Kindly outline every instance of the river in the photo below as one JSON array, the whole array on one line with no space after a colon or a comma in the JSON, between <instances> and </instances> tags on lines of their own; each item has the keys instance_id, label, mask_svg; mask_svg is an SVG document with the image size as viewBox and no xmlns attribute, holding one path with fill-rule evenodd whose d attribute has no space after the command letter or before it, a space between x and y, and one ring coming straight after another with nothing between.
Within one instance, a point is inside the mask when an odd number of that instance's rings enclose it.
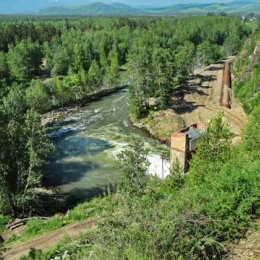
<instances>
[{"instance_id":1,"label":"river","mask_svg":"<svg viewBox=\"0 0 260 260\"><path fill-rule=\"evenodd\" d=\"M71 194L80 198L86 198L100 192L100 188L115 183L120 180L120 176L115 167L116 155L125 148L131 136L142 136L146 146L151 150L148 159L150 163L149 174L158 174L164 176L168 174L169 161L162 161L160 154L163 149L164 153L168 148L146 134L142 131L131 126L128 120L127 103L127 90L123 90L95 102L93 102L76 112L64 118L48 129L48 133L52 138L56 148L55 153L48 163L45 179L62 192Z\"/></svg>"}]
</instances>

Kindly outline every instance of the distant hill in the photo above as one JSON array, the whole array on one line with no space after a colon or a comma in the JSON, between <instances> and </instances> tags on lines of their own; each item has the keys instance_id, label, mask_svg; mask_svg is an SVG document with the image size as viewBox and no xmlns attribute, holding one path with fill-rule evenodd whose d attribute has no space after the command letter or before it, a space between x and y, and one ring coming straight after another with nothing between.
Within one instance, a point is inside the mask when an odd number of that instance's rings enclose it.
<instances>
[{"instance_id":1,"label":"distant hill","mask_svg":"<svg viewBox=\"0 0 260 260\"><path fill-rule=\"evenodd\" d=\"M252 0L253 1L247 0L238 0L227 3L214 3L202 4L198 3L190 4L179 4L167 7L159 8L152 8L148 10L147 11L152 14L168 15L179 14L202 14L210 12L213 12L220 13L218 12L236 13L260 12L260 1Z\"/></svg>"},{"instance_id":2,"label":"distant hill","mask_svg":"<svg viewBox=\"0 0 260 260\"><path fill-rule=\"evenodd\" d=\"M39 10L36 14L43 15L70 15L101 16L124 15L166 15L199 14L205 14L209 12L213 12L218 13L222 12L233 13L239 13L260 12L260 2L255 0L237 0L227 3L208 3L200 4L202 3L186 4L177 4L172 6L156 8L136 8L120 3L110 4L106 4L101 2L93 3L85 5L73 6L55 6Z\"/></svg>"},{"instance_id":3,"label":"distant hill","mask_svg":"<svg viewBox=\"0 0 260 260\"><path fill-rule=\"evenodd\" d=\"M10 4L10 0L1 0L0 9L0 14L27 14L50 15L67 15L102 16L125 15L170 15L201 14L205 14L209 12L213 12L217 13L222 12L244 14L251 12L260 13L260 0L236 0L226 3L197 3L195 2L200 0L194 0L195 3L186 4L179 4L163 7L149 7L145 5L143 6L135 7L124 4L118 0L116 0L120 3L108 4L101 2L95 2L95 0L27 0L15 0L16 4ZM140 4L143 2L140 0Z\"/></svg>"},{"instance_id":4,"label":"distant hill","mask_svg":"<svg viewBox=\"0 0 260 260\"><path fill-rule=\"evenodd\" d=\"M68 7L63 6L51 7L39 10L36 14L43 15L75 15L96 16L100 16L121 15L141 15L145 13L144 11L136 8L131 7L127 5L119 3L111 4L107 4L100 2L96 2L98 3L95 3L84 5Z\"/></svg>"}]
</instances>

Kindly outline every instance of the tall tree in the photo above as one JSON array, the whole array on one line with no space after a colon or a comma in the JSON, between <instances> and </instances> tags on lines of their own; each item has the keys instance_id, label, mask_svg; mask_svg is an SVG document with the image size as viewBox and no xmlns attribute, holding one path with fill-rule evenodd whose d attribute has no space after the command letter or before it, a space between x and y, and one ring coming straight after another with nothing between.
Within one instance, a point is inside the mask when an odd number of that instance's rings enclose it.
<instances>
[{"instance_id":1,"label":"tall tree","mask_svg":"<svg viewBox=\"0 0 260 260\"><path fill-rule=\"evenodd\" d=\"M102 77L101 70L97 62L94 60L92 62L88 71L87 78L87 84L90 90L93 90L101 87L102 81L103 80Z\"/></svg>"},{"instance_id":2,"label":"tall tree","mask_svg":"<svg viewBox=\"0 0 260 260\"><path fill-rule=\"evenodd\" d=\"M221 57L220 53L220 49L218 45L210 43L209 41L204 41L204 42L199 45L198 44L197 51L200 61L204 67L205 66L209 65L214 62L215 62Z\"/></svg>"},{"instance_id":3,"label":"tall tree","mask_svg":"<svg viewBox=\"0 0 260 260\"><path fill-rule=\"evenodd\" d=\"M70 57L66 48L61 46L55 52L52 62L51 74L52 76L65 75L68 73L70 62L71 62Z\"/></svg>"},{"instance_id":4,"label":"tall tree","mask_svg":"<svg viewBox=\"0 0 260 260\"><path fill-rule=\"evenodd\" d=\"M1 52L0 53L0 80L1 80L8 77L9 72L8 70L8 66L5 53Z\"/></svg>"},{"instance_id":5,"label":"tall tree","mask_svg":"<svg viewBox=\"0 0 260 260\"><path fill-rule=\"evenodd\" d=\"M37 206L37 198L39 195L37 188L41 187L42 167L44 164L47 157L52 150L52 146L46 134L44 129L41 125L40 117L34 110L29 110L24 114L26 107L22 104L17 102L20 98L16 88L16 93L12 91L8 97L4 100L4 104L0 110L0 116L2 124L0 126L0 143L1 147L0 156L0 202L1 210L6 214L10 214L16 218L19 214L26 215L36 212L40 210Z\"/></svg>"},{"instance_id":6,"label":"tall tree","mask_svg":"<svg viewBox=\"0 0 260 260\"><path fill-rule=\"evenodd\" d=\"M41 81L37 80L33 80L31 81L31 85L26 91L26 98L28 106L32 108L38 112L41 113L48 110L50 107L49 97L48 96Z\"/></svg>"},{"instance_id":7,"label":"tall tree","mask_svg":"<svg viewBox=\"0 0 260 260\"><path fill-rule=\"evenodd\" d=\"M110 65L108 68L108 73L107 71L108 79L108 83L109 87L115 87L119 85L120 83L119 63L118 59L118 55L116 47L115 47L110 51L109 56Z\"/></svg>"},{"instance_id":8,"label":"tall tree","mask_svg":"<svg viewBox=\"0 0 260 260\"><path fill-rule=\"evenodd\" d=\"M21 79L28 78L32 73L36 73L40 70L39 69L42 59L42 52L39 43L34 43L30 39L26 40L23 40L15 46L10 46L10 50L8 54L8 63L10 68L11 74L14 78Z\"/></svg>"},{"instance_id":9,"label":"tall tree","mask_svg":"<svg viewBox=\"0 0 260 260\"><path fill-rule=\"evenodd\" d=\"M149 164L147 159L148 151L145 147L143 141L139 138L133 138L130 142L126 150L123 151L118 157L119 161L118 162L118 167L120 170L122 178L122 183L121 188L124 194L129 195L140 195L144 192L144 188L146 184L146 182L144 178L147 173L148 168Z\"/></svg>"}]
</instances>

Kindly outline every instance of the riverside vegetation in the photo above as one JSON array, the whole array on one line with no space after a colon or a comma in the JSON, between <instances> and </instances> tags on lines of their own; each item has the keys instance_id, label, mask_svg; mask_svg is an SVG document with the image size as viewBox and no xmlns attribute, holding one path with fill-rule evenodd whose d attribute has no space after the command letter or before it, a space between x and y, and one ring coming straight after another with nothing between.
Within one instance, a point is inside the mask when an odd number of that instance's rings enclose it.
<instances>
[{"instance_id":1,"label":"riverside vegetation","mask_svg":"<svg viewBox=\"0 0 260 260\"><path fill-rule=\"evenodd\" d=\"M131 82L129 102L129 114L136 120L146 118L150 112L145 100L152 97L157 99L159 110L167 107L175 87L185 80L194 66L207 65L223 57L238 52L248 36L254 40L250 27L243 25L236 17L210 17L162 18L74 18L70 19L54 18L44 21L40 19L0 19L0 55L1 97L0 116L1 120L0 183L0 230L12 217L37 215L48 212L49 206L44 203L47 195L42 188L43 165L54 148L40 123L40 113L76 102L93 91L107 87L116 87L121 83L120 72L126 69ZM239 98L246 104L250 99L250 120L244 134L242 142L236 146L231 145L232 135L220 114L210 123L208 132L203 138L191 163L190 173L183 178L177 165L171 175L164 181L154 178L148 181L144 178L147 168L146 153L140 140L133 140L128 149L119 156L119 167L122 173L122 183L117 187L116 192L79 206L62 217L57 215L46 222L36 220L30 221L26 227L24 240L73 222L95 216L101 216L102 220L96 231L84 235L72 243L69 239L47 254L33 249L27 259L49 259L58 256L68 259L166 259L219 259L227 250L228 243L244 235L254 217L259 216L259 186L260 124L258 99L254 101L256 93L245 93L254 83L254 72L250 72L235 90ZM5 245L17 242L20 238L13 237ZM252 71L257 70L259 59L254 66ZM243 66L242 57L238 66Z\"/></svg>"}]
</instances>

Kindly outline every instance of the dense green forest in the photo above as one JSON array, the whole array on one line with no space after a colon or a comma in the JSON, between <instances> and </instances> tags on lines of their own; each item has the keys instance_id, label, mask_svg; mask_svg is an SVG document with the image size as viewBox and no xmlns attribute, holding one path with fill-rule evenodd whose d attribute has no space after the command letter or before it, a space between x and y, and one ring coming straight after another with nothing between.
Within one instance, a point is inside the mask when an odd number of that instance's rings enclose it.
<instances>
[{"instance_id":1,"label":"dense green forest","mask_svg":"<svg viewBox=\"0 0 260 260\"><path fill-rule=\"evenodd\" d=\"M133 113L137 115L142 114L142 109L140 105L145 97L150 96L160 97L162 107L167 101L167 96L174 87L189 74L194 65L207 64L220 58L237 52L244 38L250 34L250 29L241 25L240 19L227 17L194 17L177 19L173 18L104 18L60 20L53 18L48 21L44 21L40 19L25 20L2 19L0 23L0 62L1 90L2 96L7 95L11 85L17 85L25 93L27 105L40 113L75 102L93 91L105 87L113 87L126 82L121 82L120 72L126 64L134 87L132 93Z\"/></svg>"},{"instance_id":2,"label":"dense green forest","mask_svg":"<svg viewBox=\"0 0 260 260\"><path fill-rule=\"evenodd\" d=\"M105 88L113 88L130 82L129 105L129 113L135 118L145 117L150 110L146 105L146 99L153 97L157 99L159 109L167 106L176 87L186 80L193 68L207 65L223 57L237 53L252 31L237 18L217 16L202 17L168 18L51 18L46 21L40 18L19 18L0 19L0 148L0 229L12 217L36 215L46 213L46 195L42 187L43 166L53 150L53 146L40 122L40 114L58 108L77 103L87 95ZM110 194L104 199L98 199L97 205L104 207L103 219L97 231L87 234L71 245L65 242L53 251L46 254L32 250L31 256L24 259L51 259L58 255L69 254L68 259L120 259L124 260L187 259L219 259L226 252L228 243L242 236L248 228L252 219L259 216L259 155L260 133L258 96L248 97L247 92L254 84L259 64L257 59L255 70L237 86L236 94L245 104L250 97L250 119L241 143L236 146L231 145L232 134L219 114L210 124L208 133L203 138L191 163L190 174L183 178L178 165L174 168L172 174L164 181L155 178L150 181L145 181L144 176L147 170L146 151L141 140L133 140L128 149L119 156L119 168L124 179L117 188L115 194ZM83 205L82 212L64 216L75 220L81 220L88 216ZM56 218L54 226L62 226L61 218ZM235 66L245 66L238 61Z\"/></svg>"}]
</instances>

